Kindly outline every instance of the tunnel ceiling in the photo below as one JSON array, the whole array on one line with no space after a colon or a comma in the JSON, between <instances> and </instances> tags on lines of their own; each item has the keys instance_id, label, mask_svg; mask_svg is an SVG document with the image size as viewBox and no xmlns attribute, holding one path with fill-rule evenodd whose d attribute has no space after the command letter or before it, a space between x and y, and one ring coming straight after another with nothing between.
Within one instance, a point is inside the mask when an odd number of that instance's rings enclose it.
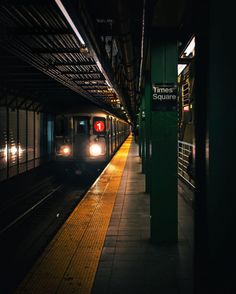
<instances>
[{"instance_id":1,"label":"tunnel ceiling","mask_svg":"<svg viewBox=\"0 0 236 294\"><path fill-rule=\"evenodd\" d=\"M43 73L34 67L15 56L2 48L0 48L0 105L7 105L14 108L18 106L32 110L43 111L47 111L53 113L61 113L75 107L78 103L78 94L62 84ZM79 98L79 105L84 104L90 105L92 103L81 96ZM31 107L27 106L31 105Z\"/></svg>"},{"instance_id":2,"label":"tunnel ceiling","mask_svg":"<svg viewBox=\"0 0 236 294\"><path fill-rule=\"evenodd\" d=\"M57 96L59 104L69 100L69 96L80 103L86 99L123 118L134 120L142 88L142 76L140 72L142 36L142 16L144 2L146 10L146 32L148 26L167 27L171 26L177 28L181 26L181 22L185 15L187 5L185 0L147 1L139 0L135 2L122 0L81 1L75 0L43 0L39 1L31 0L9 0L0 2L0 19L1 31L0 44L2 48L0 59L3 65L0 70L1 82L1 87L11 87L30 92L46 102L49 97L53 104ZM15 57L20 58L19 62ZM65 13L69 15L69 20Z\"/></svg>"}]
</instances>

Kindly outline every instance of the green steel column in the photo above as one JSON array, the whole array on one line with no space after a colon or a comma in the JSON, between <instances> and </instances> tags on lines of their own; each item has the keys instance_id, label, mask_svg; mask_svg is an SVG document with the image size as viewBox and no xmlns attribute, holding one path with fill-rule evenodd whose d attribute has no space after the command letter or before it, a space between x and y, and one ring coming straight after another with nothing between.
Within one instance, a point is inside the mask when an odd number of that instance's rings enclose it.
<instances>
[{"instance_id":1,"label":"green steel column","mask_svg":"<svg viewBox=\"0 0 236 294\"><path fill-rule=\"evenodd\" d=\"M141 121L142 137L141 146L142 153L141 151L142 167L142 173L145 173L146 167L146 143L145 145L146 139L145 116L145 97L142 97L141 104Z\"/></svg>"},{"instance_id":2,"label":"green steel column","mask_svg":"<svg viewBox=\"0 0 236 294\"><path fill-rule=\"evenodd\" d=\"M236 255L236 239L235 235L236 217L235 177L236 157L235 153L236 139L236 108L235 79L236 61L230 53L236 49L231 37L235 35L235 10L233 6L234 1L226 0L223 5L217 1L205 1L196 7L196 27L195 88L195 140L196 144L195 157L195 185L196 183L194 210L194 240L195 294L222 293L236 293L235 273ZM230 51L225 49L225 44L229 44ZM235 47L232 51L231 45ZM201 12L201 18L198 17Z\"/></svg>"},{"instance_id":3,"label":"green steel column","mask_svg":"<svg viewBox=\"0 0 236 294\"><path fill-rule=\"evenodd\" d=\"M146 75L145 88L144 98L145 100L145 152L146 152L145 156L146 160L145 169L145 190L148 194L150 191L150 163L151 165L150 158L150 127L151 105L150 100L151 92L150 79L150 75Z\"/></svg>"},{"instance_id":4,"label":"green steel column","mask_svg":"<svg viewBox=\"0 0 236 294\"><path fill-rule=\"evenodd\" d=\"M141 120L141 111L140 109L138 116L138 123L137 127L138 133L138 137L139 153L140 158L142 155L142 143L141 145L142 139L142 135Z\"/></svg>"},{"instance_id":5,"label":"green steel column","mask_svg":"<svg viewBox=\"0 0 236 294\"><path fill-rule=\"evenodd\" d=\"M164 100L153 100L154 84L165 85L169 84L173 85L177 85L177 41L173 40L159 39L159 35L157 34L152 36L151 51L151 83L152 83L151 104L151 173L150 200L151 198L151 239L153 243L170 242L176 242L178 238L177 223L177 107L169 109L164 107L169 103L165 92L160 95L161 98L165 97ZM157 111L153 105L154 102L161 102L161 107Z\"/></svg>"}]
</instances>

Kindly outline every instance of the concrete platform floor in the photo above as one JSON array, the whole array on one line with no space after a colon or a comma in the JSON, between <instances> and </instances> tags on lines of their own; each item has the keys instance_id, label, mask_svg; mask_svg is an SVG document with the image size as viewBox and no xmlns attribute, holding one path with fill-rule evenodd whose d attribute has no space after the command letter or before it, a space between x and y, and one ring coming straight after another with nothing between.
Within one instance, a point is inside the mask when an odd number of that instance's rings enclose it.
<instances>
[{"instance_id":1,"label":"concrete platform floor","mask_svg":"<svg viewBox=\"0 0 236 294\"><path fill-rule=\"evenodd\" d=\"M149 195L145 193L144 176L141 172L141 161L138 155L138 146L133 141L130 150L120 185L101 256L92 291L93 294L144 294L148 293L163 294L191 294L193 285L192 281L193 271L193 210L180 194L183 192L183 186L179 189L178 206L179 213L178 220L179 240L178 244L168 245L151 245L150 238Z\"/></svg>"}]
</instances>

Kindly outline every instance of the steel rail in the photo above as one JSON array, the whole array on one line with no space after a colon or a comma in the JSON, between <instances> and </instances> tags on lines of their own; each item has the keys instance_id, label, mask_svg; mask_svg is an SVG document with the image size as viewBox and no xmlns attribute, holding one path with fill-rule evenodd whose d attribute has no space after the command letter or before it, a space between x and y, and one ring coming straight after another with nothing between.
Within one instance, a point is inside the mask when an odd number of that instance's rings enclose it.
<instances>
[{"instance_id":1,"label":"steel rail","mask_svg":"<svg viewBox=\"0 0 236 294\"><path fill-rule=\"evenodd\" d=\"M7 231L17 223L22 220L25 216L32 212L33 210L37 208L44 202L49 198L56 192L64 186L61 184L54 189L48 194L26 211L14 220L4 228L0 231L0 235L1 235Z\"/></svg>"}]
</instances>

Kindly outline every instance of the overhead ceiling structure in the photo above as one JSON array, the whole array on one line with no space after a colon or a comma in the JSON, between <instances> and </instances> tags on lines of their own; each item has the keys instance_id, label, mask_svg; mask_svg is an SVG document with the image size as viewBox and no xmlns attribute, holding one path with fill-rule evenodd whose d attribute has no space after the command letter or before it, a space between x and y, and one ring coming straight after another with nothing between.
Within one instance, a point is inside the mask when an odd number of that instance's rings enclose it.
<instances>
[{"instance_id":1,"label":"overhead ceiling structure","mask_svg":"<svg viewBox=\"0 0 236 294\"><path fill-rule=\"evenodd\" d=\"M123 0L102 0L98 1L86 0L6 0L0 2L0 24L1 28L0 39L0 58L4 65L0 70L1 85L23 88L40 96L50 97L55 104L55 97L67 100L70 95L78 103L86 99L126 120L135 121L139 101L142 90L145 58L144 50L148 39L145 34L147 25L180 27L186 7L186 0L170 1L137 0L136 2ZM170 13L173 9L179 13L172 13L170 19ZM22 61L17 61L14 57L18 58Z\"/></svg>"},{"instance_id":2,"label":"overhead ceiling structure","mask_svg":"<svg viewBox=\"0 0 236 294\"><path fill-rule=\"evenodd\" d=\"M20 59L16 56L0 47L0 105L7 105L11 108L21 107L27 109L57 113L63 111L68 112L73 109L78 105L77 109L84 104L90 105L90 102L69 88L55 80L29 64ZM29 109L28 105L32 105Z\"/></svg>"},{"instance_id":3,"label":"overhead ceiling structure","mask_svg":"<svg viewBox=\"0 0 236 294\"><path fill-rule=\"evenodd\" d=\"M140 94L140 70L142 51L142 44L143 36L142 31L144 19L145 4L146 0L139 0L135 1L135 6L132 1L118 0L107 0L95 1L89 0L85 2L86 11L88 11L93 21L94 26L96 29L96 36L101 40L112 65L112 69L115 74L114 79L120 90L123 97L123 103L127 109L130 117L133 121L137 112L137 104Z\"/></svg>"},{"instance_id":4,"label":"overhead ceiling structure","mask_svg":"<svg viewBox=\"0 0 236 294\"><path fill-rule=\"evenodd\" d=\"M109 64L104 65L104 60L100 52L98 47L92 45L88 34L84 32L83 27L79 25L79 19L74 7L70 5L66 6L61 0L55 1L6 1L1 4L0 14L1 32L1 46L8 50L45 74L51 77L70 89L102 107L117 113L127 119L120 107L122 103L122 97L118 94L118 90L112 81L112 76L109 68ZM96 52L93 48L96 47Z\"/></svg>"}]
</instances>

